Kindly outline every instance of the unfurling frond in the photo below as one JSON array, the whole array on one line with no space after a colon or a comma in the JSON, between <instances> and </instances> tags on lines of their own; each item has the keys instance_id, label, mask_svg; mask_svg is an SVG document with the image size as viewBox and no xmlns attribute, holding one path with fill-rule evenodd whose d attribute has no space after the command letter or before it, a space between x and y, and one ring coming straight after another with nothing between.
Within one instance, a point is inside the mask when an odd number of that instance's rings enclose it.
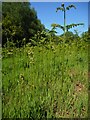
<instances>
[{"instance_id":1,"label":"unfurling frond","mask_svg":"<svg viewBox=\"0 0 90 120\"><path fill-rule=\"evenodd\" d=\"M77 8L73 5L68 5L70 6L66 7L66 10L69 10L71 8L75 8L75 9Z\"/></svg>"}]
</instances>

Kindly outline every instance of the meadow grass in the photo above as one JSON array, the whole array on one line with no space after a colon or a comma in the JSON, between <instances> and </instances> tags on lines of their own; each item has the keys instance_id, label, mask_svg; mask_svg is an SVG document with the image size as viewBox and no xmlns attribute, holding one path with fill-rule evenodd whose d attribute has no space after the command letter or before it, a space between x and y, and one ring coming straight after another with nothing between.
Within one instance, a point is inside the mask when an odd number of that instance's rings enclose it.
<instances>
[{"instance_id":1,"label":"meadow grass","mask_svg":"<svg viewBox=\"0 0 90 120\"><path fill-rule=\"evenodd\" d=\"M62 118L87 117L88 103L88 54L87 45L78 46L74 43L70 45L67 44L63 45L52 45L47 48L43 46L28 47L18 48L9 49L3 48L2 71L2 83L3 97L2 102L3 100L2 108L3 106L2 117L5 118L32 118L36 119L49 118Z\"/></svg>"}]
</instances>

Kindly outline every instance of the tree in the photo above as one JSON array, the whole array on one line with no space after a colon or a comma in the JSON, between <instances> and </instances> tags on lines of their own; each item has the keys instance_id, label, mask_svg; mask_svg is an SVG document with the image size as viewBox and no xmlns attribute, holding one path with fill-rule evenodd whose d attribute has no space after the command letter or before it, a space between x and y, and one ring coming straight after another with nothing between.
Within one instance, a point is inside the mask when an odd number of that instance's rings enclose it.
<instances>
[{"instance_id":1,"label":"tree","mask_svg":"<svg viewBox=\"0 0 90 120\"><path fill-rule=\"evenodd\" d=\"M56 28L56 27L60 28L64 31L64 35L70 28L77 26L76 27L80 25L85 25L83 23L73 24L75 23L68 25L66 25L66 11L72 8L73 8L77 9L76 8L74 5L70 5L65 8L64 3L62 3L60 8L59 6L56 11L56 13L59 9L60 10L64 12L64 26L58 25L60 24L54 24L54 23L50 25L54 28Z\"/></svg>"},{"instance_id":2,"label":"tree","mask_svg":"<svg viewBox=\"0 0 90 120\"><path fill-rule=\"evenodd\" d=\"M42 25L40 20L37 18L37 14L35 10L33 9L35 8L31 8L31 6L29 2L20 2L18 3L14 2L10 2L4 3L3 1L2 6L2 34L3 42L2 40L3 46L7 41L11 41L15 43L17 47L18 43L20 47L22 43L22 40L25 38L27 44L29 42L29 38L33 37L38 31L42 31L44 29L44 25Z\"/></svg>"}]
</instances>

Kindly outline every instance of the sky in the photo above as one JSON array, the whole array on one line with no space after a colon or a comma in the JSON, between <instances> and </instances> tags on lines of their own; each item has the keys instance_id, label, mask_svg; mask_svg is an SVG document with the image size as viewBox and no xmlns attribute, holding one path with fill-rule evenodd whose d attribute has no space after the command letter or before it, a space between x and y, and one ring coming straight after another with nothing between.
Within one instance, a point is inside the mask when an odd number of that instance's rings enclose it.
<instances>
[{"instance_id":1,"label":"sky","mask_svg":"<svg viewBox=\"0 0 90 120\"><path fill-rule=\"evenodd\" d=\"M64 24L63 13L64 12L60 11L56 12L56 8L59 7L61 7L61 2L31 2L31 7L32 7L36 10L38 18L39 20L40 18L41 23L44 24L45 28L49 29L50 31L52 27L51 26L52 23L54 23L62 25ZM71 29L68 30L71 31L74 33L75 33L74 30L77 30L79 34L79 35L88 30L88 2L64 2L65 6L66 7L71 4L74 4L76 7L76 9L72 8L70 10L66 11L66 24L69 25L67 24L78 23L84 23L84 26L81 26L75 27ZM58 35L62 34L63 32L62 30L58 28L59 29L56 29Z\"/></svg>"}]
</instances>

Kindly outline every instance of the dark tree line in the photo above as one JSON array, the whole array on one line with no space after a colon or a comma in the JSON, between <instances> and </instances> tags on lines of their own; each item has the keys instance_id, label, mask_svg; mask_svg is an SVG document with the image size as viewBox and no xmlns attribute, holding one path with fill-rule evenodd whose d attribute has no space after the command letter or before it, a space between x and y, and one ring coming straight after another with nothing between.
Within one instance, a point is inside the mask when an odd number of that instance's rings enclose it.
<instances>
[{"instance_id":1,"label":"dark tree line","mask_svg":"<svg viewBox=\"0 0 90 120\"><path fill-rule=\"evenodd\" d=\"M41 31L45 29L44 25L42 25L40 20L37 18L37 14L35 10L31 6L29 2L3 2L2 5L2 36L3 40L2 41L2 45L5 45L6 42L9 41L16 43L16 45L17 45L21 46L23 38L24 40L25 38L25 42L27 43L31 41L28 40L35 35L38 31Z\"/></svg>"}]
</instances>

